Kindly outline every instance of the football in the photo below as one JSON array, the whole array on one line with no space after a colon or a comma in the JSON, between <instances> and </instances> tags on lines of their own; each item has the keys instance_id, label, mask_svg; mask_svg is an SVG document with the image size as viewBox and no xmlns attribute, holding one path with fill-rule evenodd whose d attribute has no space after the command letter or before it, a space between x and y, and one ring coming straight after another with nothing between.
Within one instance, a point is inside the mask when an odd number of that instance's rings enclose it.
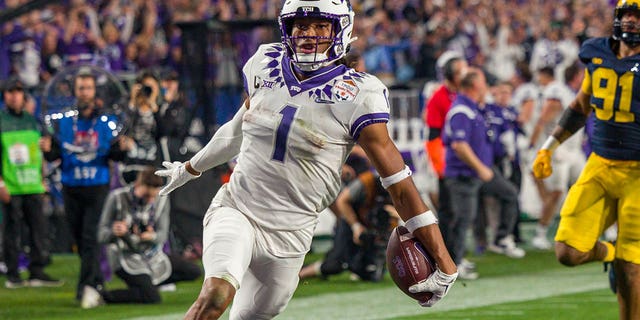
<instances>
[{"instance_id":1,"label":"football","mask_svg":"<svg viewBox=\"0 0 640 320\"><path fill-rule=\"evenodd\" d=\"M436 270L434 259L429 255L418 240L403 226L397 226L392 232L389 239L386 254L386 263L391 277L395 283L404 293L412 298L422 302L430 299L433 294L428 292L416 293L410 293L408 289L409 287L426 279Z\"/></svg>"}]
</instances>

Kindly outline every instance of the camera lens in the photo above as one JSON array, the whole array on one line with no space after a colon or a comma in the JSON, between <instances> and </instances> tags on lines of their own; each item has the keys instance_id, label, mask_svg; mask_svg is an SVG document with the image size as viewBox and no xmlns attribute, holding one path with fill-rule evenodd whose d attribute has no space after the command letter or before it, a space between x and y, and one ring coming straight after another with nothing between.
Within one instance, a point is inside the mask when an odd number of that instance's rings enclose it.
<instances>
[{"instance_id":1,"label":"camera lens","mask_svg":"<svg viewBox=\"0 0 640 320\"><path fill-rule=\"evenodd\" d=\"M151 96L153 90L150 86L144 85L143 85L140 92L141 92L141 94L147 97Z\"/></svg>"}]
</instances>

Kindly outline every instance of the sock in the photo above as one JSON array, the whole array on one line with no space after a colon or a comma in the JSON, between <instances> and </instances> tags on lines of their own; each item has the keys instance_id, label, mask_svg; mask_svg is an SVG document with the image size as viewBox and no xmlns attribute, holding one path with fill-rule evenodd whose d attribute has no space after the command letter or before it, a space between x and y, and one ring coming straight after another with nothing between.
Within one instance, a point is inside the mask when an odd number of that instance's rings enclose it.
<instances>
[{"instance_id":1,"label":"sock","mask_svg":"<svg viewBox=\"0 0 640 320\"><path fill-rule=\"evenodd\" d=\"M536 234L537 236L546 237L548 229L548 226L540 225L542 224L537 224L536 229Z\"/></svg>"}]
</instances>

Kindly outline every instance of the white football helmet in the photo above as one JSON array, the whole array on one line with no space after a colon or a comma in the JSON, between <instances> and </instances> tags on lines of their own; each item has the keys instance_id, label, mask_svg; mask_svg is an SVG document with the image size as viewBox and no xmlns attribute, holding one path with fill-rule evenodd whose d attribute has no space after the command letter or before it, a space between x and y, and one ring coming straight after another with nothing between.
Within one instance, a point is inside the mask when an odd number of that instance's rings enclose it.
<instances>
[{"instance_id":1,"label":"white football helmet","mask_svg":"<svg viewBox=\"0 0 640 320\"><path fill-rule=\"evenodd\" d=\"M278 19L281 31L281 38L286 50L288 56L298 68L304 71L314 71L328 65L345 56L349 48L349 44L355 39L351 37L353 28L354 12L348 0L285 0L284 4ZM291 33L294 19L308 17L327 19L332 22L333 37L328 38L333 42L325 52L317 52L317 49L314 54L297 53L295 49L295 42L299 37L294 37ZM311 38L315 40L317 48L319 42L328 37L310 36L306 36L303 38Z\"/></svg>"}]
</instances>

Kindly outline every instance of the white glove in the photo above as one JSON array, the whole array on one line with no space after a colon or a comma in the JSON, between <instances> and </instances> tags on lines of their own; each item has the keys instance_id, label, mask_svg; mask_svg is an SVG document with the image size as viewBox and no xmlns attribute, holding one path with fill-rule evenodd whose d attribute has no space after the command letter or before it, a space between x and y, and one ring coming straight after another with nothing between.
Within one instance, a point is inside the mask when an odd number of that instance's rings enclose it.
<instances>
[{"instance_id":1,"label":"white glove","mask_svg":"<svg viewBox=\"0 0 640 320\"><path fill-rule=\"evenodd\" d=\"M188 172L185 167L185 163L183 163L176 161L172 163L165 160L162 164L166 169L156 171L155 174L161 177L168 177L168 181L166 185L160 190L159 195L163 196L168 194L177 188L183 185L187 182L201 176L201 174L196 176Z\"/></svg>"},{"instance_id":2,"label":"white glove","mask_svg":"<svg viewBox=\"0 0 640 320\"><path fill-rule=\"evenodd\" d=\"M443 272L437 267L436 270L430 277L423 281L408 288L411 293L424 292L429 292L434 293L430 300L424 301L420 301L419 304L424 307L431 307L440 300L446 295L458 276L458 272L451 275L449 275Z\"/></svg>"}]
</instances>

